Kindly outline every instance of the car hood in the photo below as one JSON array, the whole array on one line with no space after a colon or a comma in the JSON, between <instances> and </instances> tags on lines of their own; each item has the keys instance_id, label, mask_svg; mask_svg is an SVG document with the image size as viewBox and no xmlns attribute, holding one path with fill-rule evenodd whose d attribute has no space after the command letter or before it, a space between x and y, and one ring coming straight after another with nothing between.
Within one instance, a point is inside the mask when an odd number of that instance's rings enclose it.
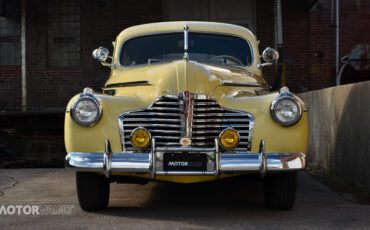
<instances>
[{"instance_id":1,"label":"car hood","mask_svg":"<svg viewBox=\"0 0 370 230\"><path fill-rule=\"evenodd\" d=\"M236 88L240 94L240 88L249 88L248 93L253 95L256 87L259 88L266 83L262 77L252 73L246 68L234 67L230 66L206 64L193 61L181 60L165 63L160 63L151 65L139 66L131 68L120 68L114 69L110 78L105 85L106 89L117 89L117 96L140 97L150 96L153 98L167 94L175 94L187 91L193 93L213 96L216 90L219 86L226 88L221 91L233 92Z\"/></svg>"}]
</instances>

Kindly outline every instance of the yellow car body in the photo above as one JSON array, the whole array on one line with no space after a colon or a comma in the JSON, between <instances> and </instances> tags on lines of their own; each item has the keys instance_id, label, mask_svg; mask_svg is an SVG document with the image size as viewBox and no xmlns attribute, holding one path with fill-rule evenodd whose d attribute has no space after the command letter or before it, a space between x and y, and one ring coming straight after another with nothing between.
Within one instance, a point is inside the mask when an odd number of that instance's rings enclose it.
<instances>
[{"instance_id":1,"label":"yellow car body","mask_svg":"<svg viewBox=\"0 0 370 230\"><path fill-rule=\"evenodd\" d=\"M110 76L105 85L104 92L114 92L114 96L104 93L90 92L100 104L102 113L99 121L90 126L81 126L74 121L71 116L71 111L73 104L83 93L77 95L71 99L67 106L65 117L65 144L67 153L103 153L107 152L105 142L109 140L112 154L124 152L119 124L119 118L122 113L148 108L157 98L166 95L181 94L185 92L196 95L205 95L214 99L223 107L228 109L247 112L254 117L254 125L249 154L259 153L261 140L265 142L264 153L274 153L301 154L299 170L305 167L304 155L306 151L308 136L308 125L306 107L302 100L292 94L302 109L302 113L298 122L290 126L284 126L275 121L271 115L271 106L273 102L282 92L270 92L266 82L262 76L260 54L256 38L248 29L238 26L220 23L200 22L168 22L166 23L155 23L131 27L121 32L113 43L114 49L112 59ZM248 41L252 49L253 57L253 64L244 67L221 65L203 63L184 58L163 63L133 66L122 66L119 61L122 45L130 39L148 35L184 31L184 24L188 27L189 32L202 32L229 35L243 38ZM237 172L225 173L221 171L218 176L206 175L158 175L154 177L149 172L141 173L121 171L111 171L110 175L120 175L183 183L188 183L215 180L221 178L252 172ZM70 154L66 160L67 167L78 168L72 164ZM94 171L94 167L88 171L104 174L102 169Z\"/></svg>"}]
</instances>

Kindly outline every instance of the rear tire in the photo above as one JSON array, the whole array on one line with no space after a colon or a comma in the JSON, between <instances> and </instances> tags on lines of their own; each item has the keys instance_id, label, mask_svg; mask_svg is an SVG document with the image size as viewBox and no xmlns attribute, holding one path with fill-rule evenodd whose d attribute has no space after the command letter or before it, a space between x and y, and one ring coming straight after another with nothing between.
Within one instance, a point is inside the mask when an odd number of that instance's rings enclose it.
<instances>
[{"instance_id":1,"label":"rear tire","mask_svg":"<svg viewBox=\"0 0 370 230\"><path fill-rule=\"evenodd\" d=\"M87 172L76 172L76 181L77 193L80 207L86 211L95 211L104 210L107 206L109 201L110 185L109 180L103 175Z\"/></svg>"},{"instance_id":2,"label":"rear tire","mask_svg":"<svg viewBox=\"0 0 370 230\"><path fill-rule=\"evenodd\" d=\"M297 183L297 172L283 172L285 173L267 174L264 180L264 191L265 203L268 208L275 210L288 210L292 208L294 204L295 200L296 191Z\"/></svg>"}]
</instances>

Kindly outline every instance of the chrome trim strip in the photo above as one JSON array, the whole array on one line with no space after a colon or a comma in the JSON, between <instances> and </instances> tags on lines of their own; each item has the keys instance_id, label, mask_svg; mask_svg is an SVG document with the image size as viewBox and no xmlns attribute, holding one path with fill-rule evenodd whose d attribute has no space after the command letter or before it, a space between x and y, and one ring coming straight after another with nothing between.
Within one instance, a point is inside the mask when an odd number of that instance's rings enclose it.
<instances>
[{"instance_id":1,"label":"chrome trim strip","mask_svg":"<svg viewBox=\"0 0 370 230\"><path fill-rule=\"evenodd\" d=\"M184 137L191 138L192 136L193 119L194 109L194 99L196 99L196 95L189 92L190 91L186 91L182 93L183 106L185 121L185 135L182 136Z\"/></svg>"},{"instance_id":2,"label":"chrome trim strip","mask_svg":"<svg viewBox=\"0 0 370 230\"><path fill-rule=\"evenodd\" d=\"M264 140L262 140L260 141L259 154L259 159L260 169L260 173L262 178L264 177L267 171L267 161L265 151L265 147Z\"/></svg>"},{"instance_id":3,"label":"chrome trim strip","mask_svg":"<svg viewBox=\"0 0 370 230\"><path fill-rule=\"evenodd\" d=\"M125 139L124 129L123 122L125 114L124 112L123 114L121 114L118 118L118 123L120 138L122 151L125 152L126 152Z\"/></svg>"},{"instance_id":4,"label":"chrome trim strip","mask_svg":"<svg viewBox=\"0 0 370 230\"><path fill-rule=\"evenodd\" d=\"M156 171L156 175L167 176L215 176L215 172L213 171L158 171L157 173Z\"/></svg>"},{"instance_id":5,"label":"chrome trim strip","mask_svg":"<svg viewBox=\"0 0 370 230\"><path fill-rule=\"evenodd\" d=\"M151 143L151 164L150 173L152 178L155 179L156 173L157 169L156 171L156 156L157 158L156 151L155 138L152 138Z\"/></svg>"},{"instance_id":6,"label":"chrome trim strip","mask_svg":"<svg viewBox=\"0 0 370 230\"><path fill-rule=\"evenodd\" d=\"M261 87L268 88L268 85L267 84L255 83L243 83L231 82L227 82L223 81L222 84L224 86L232 86L249 87Z\"/></svg>"},{"instance_id":7,"label":"chrome trim strip","mask_svg":"<svg viewBox=\"0 0 370 230\"><path fill-rule=\"evenodd\" d=\"M158 147L157 146L156 151L161 152L214 152L215 150L215 148L211 148L193 147Z\"/></svg>"},{"instance_id":8,"label":"chrome trim strip","mask_svg":"<svg viewBox=\"0 0 370 230\"><path fill-rule=\"evenodd\" d=\"M112 153L110 144L109 140L106 140L105 144L105 148L103 164L103 170L106 177L107 178L109 178L111 174L111 169L112 157Z\"/></svg>"},{"instance_id":9,"label":"chrome trim strip","mask_svg":"<svg viewBox=\"0 0 370 230\"><path fill-rule=\"evenodd\" d=\"M105 88L119 87L123 87L138 86L151 85L150 81L136 81L132 82L126 82L110 84L106 85Z\"/></svg>"},{"instance_id":10,"label":"chrome trim strip","mask_svg":"<svg viewBox=\"0 0 370 230\"><path fill-rule=\"evenodd\" d=\"M173 124L145 124L146 127L166 127L177 128L181 128L181 125ZM125 124L126 127L136 127L144 125L141 123L131 123L129 124Z\"/></svg>"},{"instance_id":11,"label":"chrome trim strip","mask_svg":"<svg viewBox=\"0 0 370 230\"><path fill-rule=\"evenodd\" d=\"M182 120L180 119L176 119L170 118L166 119L160 118L126 118L125 121L129 121L131 122L136 121L134 122L147 121L161 121L165 122L163 121L172 122L179 122Z\"/></svg>"},{"instance_id":12,"label":"chrome trim strip","mask_svg":"<svg viewBox=\"0 0 370 230\"><path fill-rule=\"evenodd\" d=\"M218 138L215 138L215 176L217 180L220 174L220 155L221 157L220 152L220 144Z\"/></svg>"}]
</instances>

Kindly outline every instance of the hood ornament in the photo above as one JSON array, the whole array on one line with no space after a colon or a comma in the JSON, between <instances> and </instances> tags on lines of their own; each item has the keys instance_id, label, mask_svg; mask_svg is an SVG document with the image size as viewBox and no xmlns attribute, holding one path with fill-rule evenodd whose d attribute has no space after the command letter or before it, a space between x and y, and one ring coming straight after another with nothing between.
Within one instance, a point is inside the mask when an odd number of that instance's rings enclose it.
<instances>
[{"instance_id":1,"label":"hood ornament","mask_svg":"<svg viewBox=\"0 0 370 230\"><path fill-rule=\"evenodd\" d=\"M183 57L186 61L189 60L188 49L188 26L186 23L184 26L184 55Z\"/></svg>"}]
</instances>

